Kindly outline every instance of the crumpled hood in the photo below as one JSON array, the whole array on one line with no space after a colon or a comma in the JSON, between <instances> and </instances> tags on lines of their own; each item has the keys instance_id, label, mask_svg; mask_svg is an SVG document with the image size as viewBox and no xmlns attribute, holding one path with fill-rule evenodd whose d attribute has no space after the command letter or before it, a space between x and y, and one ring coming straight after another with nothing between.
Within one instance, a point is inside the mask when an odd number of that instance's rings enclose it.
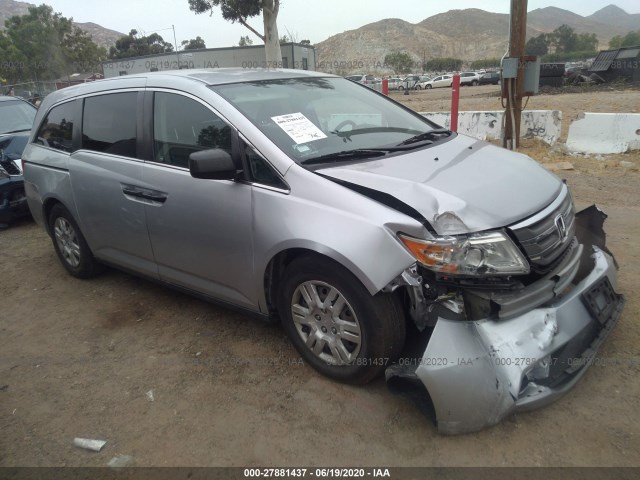
<instances>
[{"instance_id":1,"label":"crumpled hood","mask_svg":"<svg viewBox=\"0 0 640 480\"><path fill-rule=\"evenodd\" d=\"M317 173L340 181L388 194L408 205L420 213L431 225L439 235L474 232L507 226L540 211L554 200L560 192L562 185L561 181L527 156L509 151L463 135L458 135L452 139L427 148L381 159L347 165L318 169Z\"/></svg>"}]
</instances>

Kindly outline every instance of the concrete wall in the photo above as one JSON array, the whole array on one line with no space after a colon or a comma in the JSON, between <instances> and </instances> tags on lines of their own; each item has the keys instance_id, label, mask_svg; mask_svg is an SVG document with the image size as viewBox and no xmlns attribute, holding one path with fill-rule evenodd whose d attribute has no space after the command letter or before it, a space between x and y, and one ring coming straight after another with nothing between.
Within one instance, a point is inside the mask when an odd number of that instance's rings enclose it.
<instances>
[{"instance_id":1,"label":"concrete wall","mask_svg":"<svg viewBox=\"0 0 640 480\"><path fill-rule=\"evenodd\" d=\"M582 153L603 154L623 153L632 150L640 150L640 114L628 113L585 113L570 125L566 146L569 151Z\"/></svg>"},{"instance_id":2,"label":"concrete wall","mask_svg":"<svg viewBox=\"0 0 640 480\"><path fill-rule=\"evenodd\" d=\"M538 138L551 145L555 144L561 133L562 112L555 110L530 110L522 113L521 128L521 138ZM492 139L497 140L501 138L501 129L504 111L488 111L484 112L474 111L459 112L458 121L458 132L470 136L483 140ZM439 125L450 129L450 112L420 112L420 114Z\"/></svg>"}]
</instances>

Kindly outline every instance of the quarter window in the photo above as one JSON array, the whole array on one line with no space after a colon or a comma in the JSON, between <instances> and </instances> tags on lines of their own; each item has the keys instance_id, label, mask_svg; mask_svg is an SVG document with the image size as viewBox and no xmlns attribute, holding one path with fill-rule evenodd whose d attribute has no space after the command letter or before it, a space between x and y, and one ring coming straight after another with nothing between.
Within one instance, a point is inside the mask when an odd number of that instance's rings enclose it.
<instances>
[{"instance_id":1,"label":"quarter window","mask_svg":"<svg viewBox=\"0 0 640 480\"><path fill-rule=\"evenodd\" d=\"M249 146L245 146L244 151L249 171L249 179L253 182L282 189L286 189L287 185L283 182L270 165L265 161L263 157L256 152Z\"/></svg>"},{"instance_id":2,"label":"quarter window","mask_svg":"<svg viewBox=\"0 0 640 480\"><path fill-rule=\"evenodd\" d=\"M136 158L136 133L137 92L127 92L90 97L85 99L83 117L82 148L90 150L128 157Z\"/></svg>"},{"instance_id":3,"label":"quarter window","mask_svg":"<svg viewBox=\"0 0 640 480\"><path fill-rule=\"evenodd\" d=\"M161 92L156 92L154 100L154 158L156 162L188 168L188 158L191 153L202 150L218 148L225 150L231 155L231 128L221 119L210 110L195 100L179 95Z\"/></svg>"},{"instance_id":4,"label":"quarter window","mask_svg":"<svg viewBox=\"0 0 640 480\"><path fill-rule=\"evenodd\" d=\"M74 102L68 102L53 108L47 115L36 135L35 143L55 149L71 153L73 149L72 146L72 136L74 121L75 121Z\"/></svg>"}]
</instances>

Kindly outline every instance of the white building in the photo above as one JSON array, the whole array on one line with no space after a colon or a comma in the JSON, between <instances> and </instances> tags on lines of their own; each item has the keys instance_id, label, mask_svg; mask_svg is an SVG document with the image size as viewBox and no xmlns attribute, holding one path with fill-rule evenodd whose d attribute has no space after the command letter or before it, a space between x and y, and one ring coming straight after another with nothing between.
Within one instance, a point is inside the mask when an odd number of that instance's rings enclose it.
<instances>
[{"instance_id":1,"label":"white building","mask_svg":"<svg viewBox=\"0 0 640 480\"><path fill-rule=\"evenodd\" d=\"M239 47L215 48L181 51L161 54L110 60L102 62L104 77L108 78L145 72L182 69L219 68L229 67L252 68L290 68L306 70L316 70L316 54L313 46L296 43L281 44L282 60L280 64L267 64L264 45Z\"/></svg>"}]
</instances>

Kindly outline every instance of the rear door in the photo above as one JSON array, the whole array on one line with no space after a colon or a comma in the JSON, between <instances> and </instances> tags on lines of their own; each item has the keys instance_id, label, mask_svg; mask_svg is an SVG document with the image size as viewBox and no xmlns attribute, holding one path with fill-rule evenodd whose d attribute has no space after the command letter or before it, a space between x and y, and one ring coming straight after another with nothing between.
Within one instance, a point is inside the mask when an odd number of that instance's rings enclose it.
<instances>
[{"instance_id":1,"label":"rear door","mask_svg":"<svg viewBox=\"0 0 640 480\"><path fill-rule=\"evenodd\" d=\"M193 152L213 148L220 148L237 155L237 132L204 101L185 93L157 89L147 91L145 103L152 147L151 158L145 163L143 178L146 184L163 195L157 202L146 204L146 216L150 237L161 280L251 309L257 309L257 301L253 289L252 200L250 185L234 181L197 179L190 176L187 157Z\"/></svg>"},{"instance_id":2,"label":"rear door","mask_svg":"<svg viewBox=\"0 0 640 480\"><path fill-rule=\"evenodd\" d=\"M79 100L82 104L82 118L80 148L70 156L69 167L72 188L82 230L94 254L99 258L153 277L158 277L145 220L145 205L148 200L138 194L142 189L142 170L144 163L140 156L141 107L144 92L140 90L95 95Z\"/></svg>"}]
</instances>

